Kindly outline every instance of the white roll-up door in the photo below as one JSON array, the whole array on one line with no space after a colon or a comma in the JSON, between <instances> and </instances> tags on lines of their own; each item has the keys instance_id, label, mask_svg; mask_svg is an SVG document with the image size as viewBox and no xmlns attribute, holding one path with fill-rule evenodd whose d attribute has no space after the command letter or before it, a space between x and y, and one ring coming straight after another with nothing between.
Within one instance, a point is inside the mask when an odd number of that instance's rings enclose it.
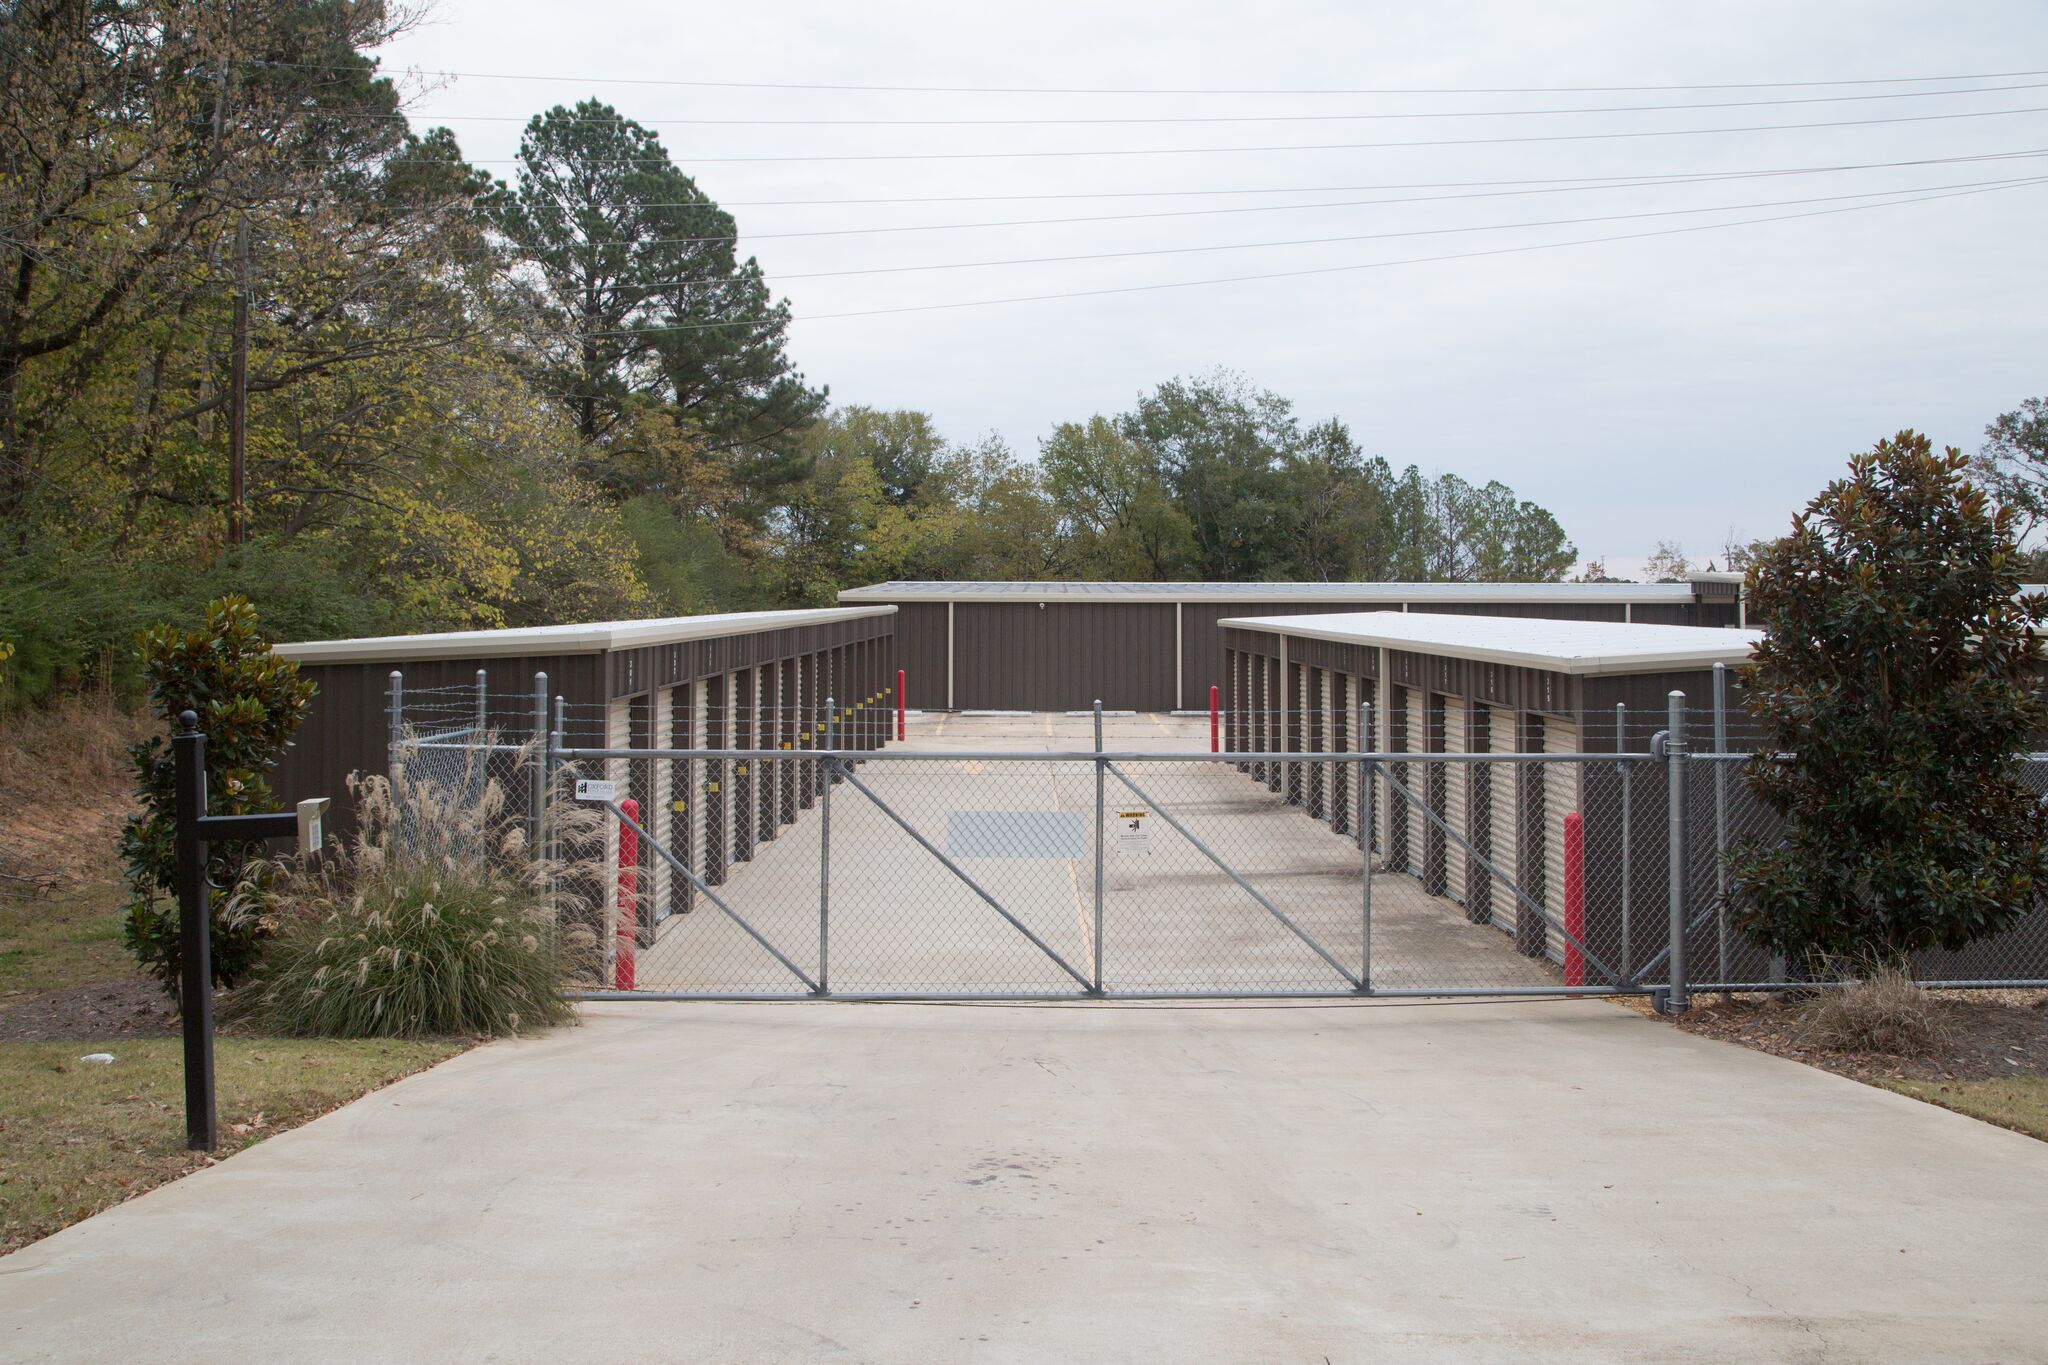
<instances>
[{"instance_id":1,"label":"white roll-up door","mask_svg":"<svg viewBox=\"0 0 2048 1365\"><path fill-rule=\"evenodd\" d=\"M663 847L673 848L672 815L667 798L669 763L652 759L648 762L649 788L643 798L645 814L642 823ZM649 849L641 861L651 869L653 903L657 920L665 919L671 911L672 896L671 871L666 861ZM651 747L658 749L672 748L673 689L661 689L654 693L650 735Z\"/></svg>"},{"instance_id":2,"label":"white roll-up door","mask_svg":"<svg viewBox=\"0 0 2048 1365\"><path fill-rule=\"evenodd\" d=\"M1348 674L1332 671L1329 677L1330 728L1326 732L1332 752L1343 752L1355 747L1355 711L1351 702L1351 680ZM1330 771L1329 819L1333 827L1353 828L1353 805L1356 795L1349 764L1332 763ZM1339 744L1340 727L1344 742Z\"/></svg>"},{"instance_id":3,"label":"white roll-up door","mask_svg":"<svg viewBox=\"0 0 2048 1365\"><path fill-rule=\"evenodd\" d=\"M1543 765L1545 803L1544 853L1546 897L1544 903L1554 922L1563 923L1564 902L1563 822L1565 815L1578 809L1578 774L1580 765L1575 763L1553 763ZM1552 717L1545 717L1544 752L1554 754L1573 754L1582 752L1579 730L1575 721ZM1551 934L1550 956L1561 958L1563 943L1561 935Z\"/></svg>"},{"instance_id":4,"label":"white roll-up door","mask_svg":"<svg viewBox=\"0 0 2048 1365\"><path fill-rule=\"evenodd\" d=\"M718 765L718 778L721 797L720 836L728 878L735 867L735 840L737 808L739 803L735 761L727 760ZM731 750L737 743L740 695L745 675L735 671L725 675L725 699L720 720L722 740L721 747Z\"/></svg>"},{"instance_id":5,"label":"white roll-up door","mask_svg":"<svg viewBox=\"0 0 2048 1365\"><path fill-rule=\"evenodd\" d=\"M686 790L687 817L691 823L691 867L702 876L705 866L707 801L703 789L707 771L702 763L692 762L692 775L694 779ZM699 680L691 686L691 714L689 724L690 747L701 750L707 748L709 711L706 698L708 689L706 682Z\"/></svg>"},{"instance_id":6,"label":"white roll-up door","mask_svg":"<svg viewBox=\"0 0 2048 1365\"><path fill-rule=\"evenodd\" d=\"M1406 850L1408 871L1420 877L1423 873L1423 860L1427 839L1427 818L1416 805L1414 801L1426 799L1427 781L1424 769L1419 764L1409 764L1402 780L1415 800L1394 793L1391 799L1404 802L1407 829ZM1427 694L1419 689L1403 688L1404 727L1402 751L1421 754L1427 752Z\"/></svg>"},{"instance_id":7,"label":"white roll-up door","mask_svg":"<svg viewBox=\"0 0 2048 1365\"><path fill-rule=\"evenodd\" d=\"M1312 667L1295 665L1292 670L1296 675L1292 682L1292 693L1289 704L1294 713L1291 749L1305 755L1313 749L1309 702ZM1290 775L1289 800L1305 809L1310 805L1310 763L1297 761L1292 767Z\"/></svg>"},{"instance_id":8,"label":"white roll-up door","mask_svg":"<svg viewBox=\"0 0 2048 1365\"><path fill-rule=\"evenodd\" d=\"M734 852L744 846L750 858L754 842L751 833L755 797L752 776L756 765L748 760L735 760L731 766L730 799L726 802L729 822L728 861L735 861ZM751 727L758 724L757 680L755 670L745 669L731 675L730 702L727 726L728 744L737 747L742 717ZM749 748L756 742L756 735L750 732L746 739Z\"/></svg>"},{"instance_id":9,"label":"white roll-up door","mask_svg":"<svg viewBox=\"0 0 2048 1365\"><path fill-rule=\"evenodd\" d=\"M1460 837L1468 839L1466 788L1468 764L1445 764L1444 780L1446 787L1445 824ZM1467 745L1466 702L1461 698L1446 696L1443 701L1445 744L1446 751L1464 752ZM1448 896L1461 904L1466 898L1466 852L1455 840L1445 838L1445 850Z\"/></svg>"},{"instance_id":10,"label":"white roll-up door","mask_svg":"<svg viewBox=\"0 0 2048 1365\"><path fill-rule=\"evenodd\" d=\"M1504 762L1490 763L1492 851L1489 859L1505 876L1514 877L1518 863L1517 848L1519 813L1517 798L1518 765ZM1501 754L1517 752L1517 716L1512 709L1496 707L1490 710L1490 751ZM1513 887L1496 880L1491 893L1491 915L1496 926L1512 934L1519 904Z\"/></svg>"},{"instance_id":11,"label":"white roll-up door","mask_svg":"<svg viewBox=\"0 0 2048 1365\"><path fill-rule=\"evenodd\" d=\"M1319 669L1317 673L1320 687L1314 689L1318 694L1318 752L1327 753L1332 751L1332 715L1335 704L1335 677L1331 670ZM1331 782L1332 766L1326 759L1318 762L1318 784L1321 794L1321 819L1328 820L1332 791Z\"/></svg>"},{"instance_id":12,"label":"white roll-up door","mask_svg":"<svg viewBox=\"0 0 2048 1365\"><path fill-rule=\"evenodd\" d=\"M1360 679L1361 699L1371 705L1370 730L1364 736L1363 752L1384 752L1388 721L1384 706L1384 692L1378 679ZM1371 794L1373 828L1371 833L1374 851L1384 854L1386 847L1388 789L1379 771L1379 765L1374 765L1374 789Z\"/></svg>"}]
</instances>

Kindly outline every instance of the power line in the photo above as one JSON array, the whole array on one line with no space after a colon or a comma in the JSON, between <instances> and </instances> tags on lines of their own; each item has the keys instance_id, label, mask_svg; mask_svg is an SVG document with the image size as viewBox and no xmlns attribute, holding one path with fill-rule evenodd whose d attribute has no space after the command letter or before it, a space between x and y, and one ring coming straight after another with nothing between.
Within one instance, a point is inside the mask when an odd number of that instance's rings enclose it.
<instances>
[{"instance_id":1,"label":"power line","mask_svg":"<svg viewBox=\"0 0 2048 1365\"><path fill-rule=\"evenodd\" d=\"M1543 220L1423 229L1414 229L1261 242L1153 248L950 263L931 263L780 274L769 278L769 282L827 278L1133 258L1422 237L1639 220L1890 197L1904 194L1998 188L2039 183L2048 177L2030 177L1937 186L1912 187L1836 195ZM721 282L724 277L693 277L646 282L640 287L652 289Z\"/></svg>"},{"instance_id":2,"label":"power line","mask_svg":"<svg viewBox=\"0 0 2048 1365\"><path fill-rule=\"evenodd\" d=\"M439 70L411 68L405 74L436 78L605 84L686 88L883 93L1187 96L1434 95L1646 93L1754 89L1787 89L1931 83L2021 78L2048 75L2048 71L2032 70L1951 75L1671 84L1477 87L1363 87L1341 88L1297 87L1229 88L971 86L944 86L696 80ZM308 70L355 70L359 68L307 63L264 61L262 65Z\"/></svg>"},{"instance_id":3,"label":"power line","mask_svg":"<svg viewBox=\"0 0 2048 1365\"><path fill-rule=\"evenodd\" d=\"M778 207L826 207L909 204L1241 196L1288 194L1372 192L1395 190L1521 186L1574 185L1589 182L1638 182L1685 178L1693 172L1664 172L1567 177L1421 182L1386 182L1373 184L1213 189L1129 190L995 194L783 199L719 200L721 208ZM1859 170L2036 156L2045 149L2023 149L2014 151L1883 163L1849 163L1831 166L1783 168L1771 171L1726 173L1732 175L1765 174L1800 174L1815 171ZM646 208L690 207L701 201L645 203ZM1721 173L1699 172L1702 177Z\"/></svg>"},{"instance_id":4,"label":"power line","mask_svg":"<svg viewBox=\"0 0 2048 1365\"><path fill-rule=\"evenodd\" d=\"M2042 89L2042 81L2016 84L1856 94L1670 104L1633 104L1564 108L1241 115L890 119L882 118L808 118L614 117L466 114L421 110L381 113L332 113L324 117L373 121L414 120L426 122L546 123L550 126L651 127L979 127L1344 122L1432 119L1576 116L1790 106L1948 97Z\"/></svg>"},{"instance_id":5,"label":"power line","mask_svg":"<svg viewBox=\"0 0 2048 1365\"><path fill-rule=\"evenodd\" d=\"M741 233L714 236L582 238L585 245L691 245L786 239L1075 224L1458 201L1536 195L1653 188L1850 171L1970 163L2048 156L2048 148L2030 151L1841 166L1699 173L1610 183L1545 185L1529 188L1295 204L1239 206L1045 218ZM682 204L645 204L638 207L694 207Z\"/></svg>"},{"instance_id":6,"label":"power line","mask_svg":"<svg viewBox=\"0 0 2048 1365\"><path fill-rule=\"evenodd\" d=\"M1981 195L2048 182L2046 177L1991 188L1948 191L1896 199L1880 203L1846 205L1718 223L1699 224L1546 243L1535 243L1421 257L1183 281L1111 287L805 315L788 319L793 323L952 310L1179 289L1326 275L1459 260L1474 259L1697 233L1870 210L1943 199ZM642 327L573 334L569 339L662 334L756 325L749 322L711 322Z\"/></svg>"},{"instance_id":7,"label":"power line","mask_svg":"<svg viewBox=\"0 0 2048 1365\"><path fill-rule=\"evenodd\" d=\"M1499 137L1368 142L1170 148L1072 149L1033 151L812 154L804 155L688 156L690 165L765 163L819 163L1099 158L1431 148L1440 147L1514 145L1697 136L1774 131L1804 131L1998 117L2048 112L2048 105L2020 108L1893 116L1853 120L1703 128L1617 131ZM638 166L673 169L675 162L667 156L594 159L578 163L584 166ZM473 159L471 165L524 164L522 157Z\"/></svg>"}]
</instances>

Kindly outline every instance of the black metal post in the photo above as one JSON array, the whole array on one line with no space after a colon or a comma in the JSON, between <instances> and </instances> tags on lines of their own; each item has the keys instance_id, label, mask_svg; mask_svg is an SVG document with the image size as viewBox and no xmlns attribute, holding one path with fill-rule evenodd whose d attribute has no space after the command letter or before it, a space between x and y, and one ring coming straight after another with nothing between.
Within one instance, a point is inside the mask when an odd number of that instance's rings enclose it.
<instances>
[{"instance_id":1,"label":"black metal post","mask_svg":"<svg viewBox=\"0 0 2048 1365\"><path fill-rule=\"evenodd\" d=\"M218 1145L210 956L209 894L205 866L206 846L200 823L206 813L205 736L197 730L198 716L188 709L179 715L179 731L172 739L175 768L175 826L176 876L179 905L182 966L180 1009L182 1023L188 1148L210 1152Z\"/></svg>"},{"instance_id":2,"label":"black metal post","mask_svg":"<svg viewBox=\"0 0 2048 1365\"><path fill-rule=\"evenodd\" d=\"M192 1150L213 1150L217 1145L217 1115L210 951L210 888L206 868L207 847L211 841L284 839L300 833L301 814L293 812L208 816L204 734L199 732L196 712L181 711L172 741L175 779L174 841L182 966L180 987L188 1145ZM313 813L317 830L317 814L326 804L320 800Z\"/></svg>"}]
</instances>

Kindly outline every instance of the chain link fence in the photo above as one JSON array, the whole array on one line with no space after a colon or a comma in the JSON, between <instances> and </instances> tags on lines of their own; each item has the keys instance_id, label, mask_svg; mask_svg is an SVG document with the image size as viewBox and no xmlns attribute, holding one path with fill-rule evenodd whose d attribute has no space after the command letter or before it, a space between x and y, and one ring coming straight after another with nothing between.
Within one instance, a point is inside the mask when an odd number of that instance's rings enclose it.
<instances>
[{"instance_id":1,"label":"chain link fence","mask_svg":"<svg viewBox=\"0 0 2048 1365\"><path fill-rule=\"evenodd\" d=\"M478 687L392 691L392 768L413 800L478 800L495 783L506 820L569 870L574 911L607 947L588 993L700 997L959 997L1596 994L1776 989L1799 983L1746 936L1730 852L1780 836L1744 778L1743 727L1724 708L1685 711L1683 753L1665 746L1670 714L1590 718L1564 752L1362 752L1355 736L1376 733L1369 715L1217 716L1214 752L1202 716L921 716L911 745L881 748L894 726L846 707L778 708L723 690L668 708L492 695ZM2005 935L1914 963L1928 983L2005 986L2048 982L2048 914L2037 912ZM1265 734L1290 736L1287 751L1230 747ZM2048 792L2048 760L2027 758L2028 781Z\"/></svg>"}]
</instances>

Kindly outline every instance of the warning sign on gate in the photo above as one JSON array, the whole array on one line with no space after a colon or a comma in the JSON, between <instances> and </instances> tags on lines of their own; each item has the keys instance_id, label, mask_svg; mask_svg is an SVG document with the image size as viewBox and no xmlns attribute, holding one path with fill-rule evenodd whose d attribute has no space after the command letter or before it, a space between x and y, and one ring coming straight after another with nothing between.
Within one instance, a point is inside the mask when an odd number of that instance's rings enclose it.
<instances>
[{"instance_id":1,"label":"warning sign on gate","mask_svg":"<svg viewBox=\"0 0 2048 1365\"><path fill-rule=\"evenodd\" d=\"M1118 851L1130 853L1147 853L1150 847L1150 811L1144 808L1118 810L1115 814L1115 841Z\"/></svg>"}]
</instances>

